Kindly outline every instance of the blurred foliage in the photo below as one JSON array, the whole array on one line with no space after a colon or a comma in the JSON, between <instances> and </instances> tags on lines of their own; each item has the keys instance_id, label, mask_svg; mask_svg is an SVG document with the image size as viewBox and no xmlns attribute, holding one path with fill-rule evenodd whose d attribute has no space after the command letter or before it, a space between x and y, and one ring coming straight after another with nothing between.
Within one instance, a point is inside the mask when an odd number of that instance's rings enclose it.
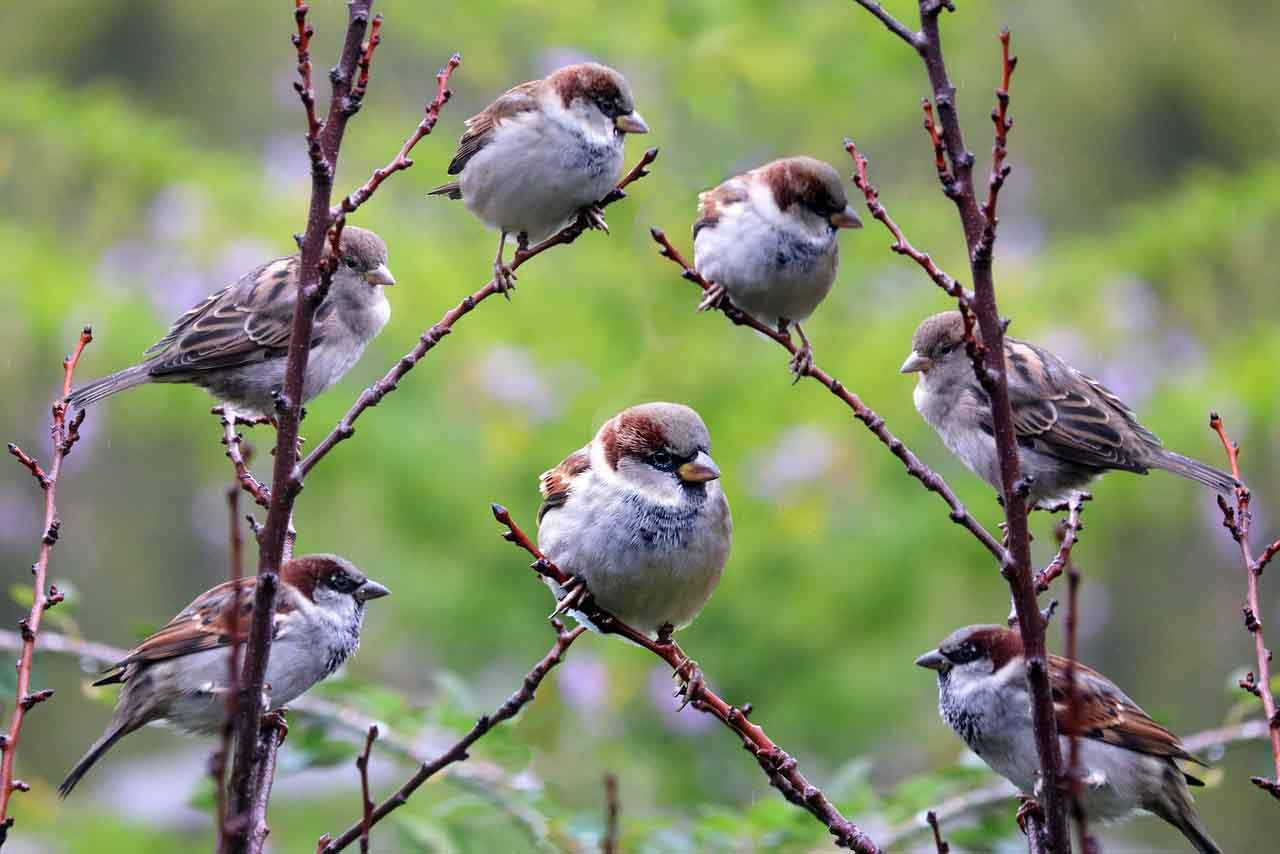
<instances>
[{"instance_id":1,"label":"blurred foliage","mask_svg":"<svg viewBox=\"0 0 1280 854\"><path fill-rule=\"evenodd\" d=\"M767 158L805 151L847 168L839 141L847 133L868 153L885 203L913 241L958 275L965 264L955 213L937 191L917 104L927 90L917 58L854 4L832 0L436 3L390 0L368 100L348 132L337 185L350 187L390 158L417 121L435 70L454 49L465 58L440 126L357 219L387 238L396 279L393 320L347 380L311 406L303 432L314 440L430 323L486 279L494 239L458 206L424 196L440 180L464 119L510 85L582 56L604 59L629 75L653 134L628 146L661 145L654 173L610 211L611 237L592 234L525 267L514 302L486 301L311 476L299 508L300 551L341 551L396 592L370 609L363 649L325 694L412 733L422 726L460 730L507 695L549 643L547 594L493 525L487 503L500 500L532 529L538 474L584 443L604 418L638 400L671 399L693 404L709 423L736 521L734 553L716 598L681 639L726 698L756 705L755 717L851 815L879 831L991 775L956 763L961 745L936 718L934 681L910 662L958 624L1003 618L1008 594L984 551L816 383L789 386L784 353L713 316L694 316L695 295L654 252L646 227L658 223L685 244L696 192ZM1280 229L1280 174L1270 88L1280 8L1266 0L1217 5L1169 0L1123 4L963 3L943 28L970 145L985 165L999 25L1009 23L1021 61L1013 86L1012 177L1004 192L997 272L1002 306L1018 334L1047 344L1114 387L1173 448L1212 461L1221 454L1204 420L1214 406L1242 445L1261 537L1280 517L1274 234ZM85 321L97 330L81 376L103 374L133 360L182 309L263 259L288 252L304 221L308 188L301 113L292 90L291 3L50 0L0 6L0 62L12 92L0 114L0 380L4 437L41 451L60 356ZM480 787L435 781L375 835L375 850L490 851L593 848L602 829L602 772L620 775L625 851L797 851L823 844L823 828L781 800L732 737L672 704L669 678L645 655L606 638L583 638L520 718L476 745L474 757L507 769L503 810ZM53 579L76 587L79 603L65 629L123 647L225 575L225 462L207 397L189 388L135 390L93 410L67 469ZM1184 734L1219 724L1241 700L1233 675L1253 654L1240 620L1241 570L1209 494L1159 473L1101 482L1076 557L1085 572L1082 652L1162 721ZM50 790L108 718L71 660L39 658L38 683L59 693L28 720L18 769L34 790L16 801L21 850L159 852L208 846L208 814L190 806L209 745L151 731L129 737L66 804ZM993 526L999 516L989 490L956 465L911 408L911 381L896 374L917 319L947 303L875 226L845 237L840 283L808 328L820 362L854 389ZM289 737L270 816L277 851L305 850L358 815L354 746L303 725ZM1219 784L1198 795L1204 820L1226 850L1247 850L1280 832L1280 817L1245 778L1269 767L1261 744L1229 750ZM25 586L39 519L29 476L13 466L0 479L0 548L12 585ZM1103 830L1108 844L1181 850L1176 832L1150 818ZM971 828L944 828L958 849L983 850L1014 833L1011 804ZM331 63L343 25L342 3L316 0L316 65ZM410 767L375 751L374 788L388 792ZM1051 553L1048 520L1035 518L1037 561ZM1280 626L1274 585L1264 581L1266 621ZM250 434L265 473L270 431ZM908 19L915 4L898 0L886 6Z\"/></svg>"}]
</instances>

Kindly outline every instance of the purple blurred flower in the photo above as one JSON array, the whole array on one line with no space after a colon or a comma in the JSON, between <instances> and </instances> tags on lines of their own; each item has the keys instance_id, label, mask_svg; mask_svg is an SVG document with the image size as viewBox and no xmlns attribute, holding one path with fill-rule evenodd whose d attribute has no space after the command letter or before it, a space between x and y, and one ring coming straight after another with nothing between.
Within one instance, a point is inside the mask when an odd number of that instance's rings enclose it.
<instances>
[{"instance_id":1,"label":"purple blurred flower","mask_svg":"<svg viewBox=\"0 0 1280 854\"><path fill-rule=\"evenodd\" d=\"M567 658L557 671L557 686L565 704L581 712L591 712L605 707L609 692L609 673L607 668L598 656L589 652L582 652Z\"/></svg>"},{"instance_id":2,"label":"purple blurred flower","mask_svg":"<svg viewBox=\"0 0 1280 854\"><path fill-rule=\"evenodd\" d=\"M772 445L752 457L749 467L756 472L752 482L752 492L757 498L777 500L798 487L823 478L831 471L836 458L837 446L825 431L809 425L799 425L782 432Z\"/></svg>"}]
</instances>

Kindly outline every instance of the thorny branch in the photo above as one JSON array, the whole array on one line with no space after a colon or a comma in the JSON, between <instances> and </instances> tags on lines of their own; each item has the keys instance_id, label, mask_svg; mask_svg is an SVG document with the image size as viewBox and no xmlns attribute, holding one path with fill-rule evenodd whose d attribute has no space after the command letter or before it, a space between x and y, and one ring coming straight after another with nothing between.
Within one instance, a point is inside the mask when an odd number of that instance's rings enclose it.
<instances>
[{"instance_id":1,"label":"thorny branch","mask_svg":"<svg viewBox=\"0 0 1280 854\"><path fill-rule=\"evenodd\" d=\"M471 730L451 747L435 759L423 763L415 774L393 794L336 839L322 836L317 846L317 853L332 854L349 846L390 813L407 802L410 796L430 778L452 764L466 760L471 746L496 725L514 717L524 705L533 700L536 690L549 671L562 661L564 654L572 643L587 629L582 626L569 630L553 619L552 624L557 636L552 648L526 675L520 688L507 699L493 714L481 716Z\"/></svg>"},{"instance_id":2,"label":"thorny branch","mask_svg":"<svg viewBox=\"0 0 1280 854\"><path fill-rule=\"evenodd\" d=\"M955 11L951 0L919 0L921 30L915 34L870 0L856 1L920 55L929 79L937 120L932 136L940 138L950 169L940 173L944 194L956 204L969 255L973 292L970 302L985 350L981 365L975 364L975 374L990 402L999 461L1009 559L1000 568L1009 585L1025 652L1027 677L1038 762L1044 782L1045 846L1052 854L1070 854L1071 844L1062 776L1063 771L1048 671L1045 638L1046 622L1038 607L1031 563L1025 489L1019 467L1019 453L1008 390L1004 352L1005 323L999 315L992 269L996 229L996 202L1009 168L1004 162L1010 120L1008 116L1008 85L1015 63L1008 53L1008 33L1001 33L1002 71L994 120L996 132L992 174L985 206L978 205L973 174L975 159L965 144L959 118L955 92L944 58L939 21L942 11ZM972 357L975 353L973 331L966 321L966 344Z\"/></svg>"},{"instance_id":3,"label":"thorny branch","mask_svg":"<svg viewBox=\"0 0 1280 854\"><path fill-rule=\"evenodd\" d=\"M1079 532L1083 530L1082 514L1084 503L1093 499L1089 492L1074 492L1067 501L1068 518L1060 522L1054 533L1059 539L1059 549L1055 556L1045 568L1036 575L1035 584L1037 594L1047 592L1053 581L1071 566L1071 553L1078 539Z\"/></svg>"},{"instance_id":4,"label":"thorny branch","mask_svg":"<svg viewBox=\"0 0 1280 854\"><path fill-rule=\"evenodd\" d=\"M396 389L400 380L446 336L451 333L456 322L470 312L480 303L499 292L496 282L491 279L485 286L466 297L419 337L418 343L377 382L363 391L333 429L299 464L299 476L304 477L337 445L355 434L354 423L365 410L377 405L387 394ZM592 226L584 215L534 247L517 249L508 267L513 272L527 261L556 246L570 244ZM645 152L639 161L596 206L602 209L627 197L625 190L631 183L648 175L648 168L658 157L658 148L651 148Z\"/></svg>"},{"instance_id":5,"label":"thorny branch","mask_svg":"<svg viewBox=\"0 0 1280 854\"><path fill-rule=\"evenodd\" d=\"M1255 785L1280 799L1280 716L1271 687L1270 650L1266 647L1260 615L1259 580L1266 565L1280 550L1280 539L1267 546L1258 558L1254 559L1249 539L1252 516L1250 507L1251 493L1241 478L1239 463L1239 446L1230 439L1218 413L1210 414L1210 426L1219 436L1229 461L1232 474L1237 482L1234 509L1222 496L1218 496L1218 502L1223 514L1223 523L1239 546L1246 573L1247 597L1243 610L1245 626L1253 637L1258 673L1250 671L1240 683L1241 688L1259 698L1270 726L1270 737L1275 773L1273 780L1258 775L1250 778Z\"/></svg>"},{"instance_id":6,"label":"thorny branch","mask_svg":"<svg viewBox=\"0 0 1280 854\"><path fill-rule=\"evenodd\" d=\"M603 634L616 634L647 650L666 662L685 683L683 688L684 702L705 713L712 715L741 738L745 749L753 755L773 786L790 802L806 810L827 827L839 847L848 848L863 854L876 854L881 850L858 826L844 817L819 788L811 784L798 769L798 763L769 738L761 727L749 720L750 704L739 707L730 705L709 688L703 680L689 678L698 668L673 639L664 636L656 640L626 624L594 603L588 593L576 607ZM503 538L529 553L535 560L531 566L538 574L563 586L574 583L574 579L548 560L513 520L506 508L496 504L491 506L496 520L507 528Z\"/></svg>"},{"instance_id":7,"label":"thorny branch","mask_svg":"<svg viewBox=\"0 0 1280 854\"><path fill-rule=\"evenodd\" d=\"M240 425L251 426L267 423L267 419L247 419L233 413L229 418L225 407L219 406L211 408L211 413L217 416L223 429L222 443L226 448L226 455L233 465L238 486L251 496L259 507L268 508L270 503L270 489L255 476L249 466L249 455L245 448L243 437L235 428Z\"/></svg>"},{"instance_id":8,"label":"thorny branch","mask_svg":"<svg viewBox=\"0 0 1280 854\"><path fill-rule=\"evenodd\" d=\"M264 726L262 696L269 656L279 566L291 548L292 510L303 482L298 464L298 436L304 380L311 344L315 312L327 294L335 268L337 252L326 253L326 244L337 247L346 215L369 197L382 179L371 182L359 199L340 205L341 215L331 208L334 175L347 122L360 109L366 89L372 57L380 38L381 20L374 21L367 44L372 0L349 0L348 23L339 60L329 74L332 92L325 120L317 120L309 50L313 30L307 22L308 5L296 0L294 44L297 52L299 80L295 86L307 117L307 144L311 167L312 189L306 228L299 240L300 254L298 292L292 322L282 388L276 402L277 444L265 523L258 535L259 553L258 576L241 680L239 706L234 725L236 749L230 780L229 851L238 854L259 850L266 835L265 812L275 749L283 738L278 727ZM440 107L444 105L447 76L457 64L453 61L438 77ZM411 140L419 139L431 130L420 125Z\"/></svg>"},{"instance_id":9,"label":"thorny branch","mask_svg":"<svg viewBox=\"0 0 1280 854\"><path fill-rule=\"evenodd\" d=\"M0 739L0 846L4 843L14 820L8 811L11 796L16 791L28 791L28 784L14 778L14 764L26 714L36 705L51 698L54 691L47 689L32 691L30 684L35 645L44 612L63 600L63 595L53 586L46 587L51 550L58 538L61 524L57 514L56 493L63 461L78 440L85 413L82 409L68 423L66 397L70 391L74 371L85 348L92 340L92 328L85 326L72 353L63 360L63 379L60 396L52 406L50 432L51 443L50 460L47 472L34 459L12 443L8 444L9 453L32 474L43 492L44 512L38 556L32 567L32 603L27 617L19 621L21 641L20 654L16 663L17 675L15 700L6 733Z\"/></svg>"},{"instance_id":10,"label":"thorny branch","mask_svg":"<svg viewBox=\"0 0 1280 854\"><path fill-rule=\"evenodd\" d=\"M927 489L938 494L951 510L950 519L970 531L1002 565L1009 560L1008 551L967 510L943 478L927 466L899 439L889 430L883 418L867 406L841 382L813 362L804 374L819 382L851 409L853 413L905 466L909 475L917 479ZM756 320L732 304L726 296L715 305L733 324L746 326L771 339L794 355L798 350L790 336ZM660 254L681 268L683 278L697 285L705 292L712 285L689 264L661 229L651 228L651 235L660 248Z\"/></svg>"}]
</instances>

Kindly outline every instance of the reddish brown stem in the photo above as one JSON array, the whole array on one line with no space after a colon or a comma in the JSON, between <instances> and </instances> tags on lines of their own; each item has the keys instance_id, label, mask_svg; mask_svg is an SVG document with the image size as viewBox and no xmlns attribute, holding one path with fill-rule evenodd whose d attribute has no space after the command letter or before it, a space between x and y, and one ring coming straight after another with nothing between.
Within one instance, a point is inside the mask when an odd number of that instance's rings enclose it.
<instances>
[{"instance_id":1,"label":"reddish brown stem","mask_svg":"<svg viewBox=\"0 0 1280 854\"><path fill-rule=\"evenodd\" d=\"M1009 54L1010 34L1006 26L998 36L1001 45L1002 65L1001 83L995 91L996 105L991 115L994 126L994 138L987 196L983 206L984 230L977 252L989 255L994 244L996 228L998 224L997 208L999 192L1012 169L1006 164L1008 131L1013 127L1013 121L1008 115L1010 79L1018 60Z\"/></svg>"},{"instance_id":2,"label":"reddish brown stem","mask_svg":"<svg viewBox=\"0 0 1280 854\"><path fill-rule=\"evenodd\" d=\"M486 285L463 299L459 304L451 309L434 325L421 335L417 344L404 356L376 383L363 391L329 434L324 437L299 465L299 477L305 477L335 446L354 435L355 422L365 410L377 405L389 393L396 389L400 380L446 336L451 333L455 324L482 302L500 292L496 282L491 279ZM574 242L589 226L584 216L579 218L556 234L531 248L517 250L509 266L512 271L548 249ZM626 197L625 187L649 174L647 167L658 157L658 149L652 148L645 152L641 159L597 205L601 209Z\"/></svg>"},{"instance_id":3,"label":"reddish brown stem","mask_svg":"<svg viewBox=\"0 0 1280 854\"><path fill-rule=\"evenodd\" d=\"M443 68L436 73L437 89L435 97L426 105L424 117L402 146L396 156L385 166L375 170L366 182L343 199L340 204L331 210L330 215L336 220L356 210L375 193L381 183L392 174L409 168L415 163L409 156L415 146L434 129L442 109L452 97L452 92L448 87L449 78L461 62L460 54L455 53Z\"/></svg>"},{"instance_id":4,"label":"reddish brown stem","mask_svg":"<svg viewBox=\"0 0 1280 854\"><path fill-rule=\"evenodd\" d=\"M374 52L381 42L380 31L383 17L379 14L373 17L369 30L369 36L363 46L358 65L358 74L356 82L351 91L352 97L358 99L362 99L367 89L372 60Z\"/></svg>"},{"instance_id":5,"label":"reddish brown stem","mask_svg":"<svg viewBox=\"0 0 1280 854\"><path fill-rule=\"evenodd\" d=\"M222 444L226 447L226 455L233 465L238 486L251 496L259 507L268 508L270 504L270 489L254 475L249 466L249 455L245 449L242 436L235 427L242 424L249 426L267 423L268 419L247 420L234 415L229 419L223 406L213 407L211 412L218 417L223 430Z\"/></svg>"},{"instance_id":6,"label":"reddish brown stem","mask_svg":"<svg viewBox=\"0 0 1280 854\"><path fill-rule=\"evenodd\" d=\"M92 329L86 325L82 330L74 351L64 359L61 397L52 405L50 432L51 444L50 461L47 473L29 456L12 444L8 446L11 454L35 477L43 492L44 506L43 524L37 558L32 567L32 603L27 616L19 622L22 644L16 664L17 674L15 700L6 732L0 745L0 846L4 842L14 821L9 812L10 798L15 791L29 791L29 785L14 778L14 765L27 713L36 705L53 697L50 689L31 691L32 662L43 613L63 598L54 588L46 588L51 551L58 538L60 529L56 501L56 494L63 461L75 443L83 416L82 411L68 423L65 398L69 394L75 369L85 348L92 340Z\"/></svg>"},{"instance_id":7,"label":"reddish brown stem","mask_svg":"<svg viewBox=\"0 0 1280 854\"><path fill-rule=\"evenodd\" d=\"M1072 550L1078 539L1079 532L1083 530L1082 515L1084 503L1092 499L1092 494L1085 492L1077 492L1072 494L1067 503L1068 517L1060 523L1055 532L1060 543L1058 551L1049 565L1036 575L1035 584L1037 594L1046 592L1054 581L1070 564Z\"/></svg>"},{"instance_id":8,"label":"reddish brown stem","mask_svg":"<svg viewBox=\"0 0 1280 854\"><path fill-rule=\"evenodd\" d=\"M920 32L912 33L869 0L857 1L915 50L922 59L930 83L940 136L954 182L943 191L955 203L968 251L974 292L971 302L985 350L983 365L974 367L977 378L990 402L1001 477L1001 496L1005 512L1009 559L1000 569L1008 582L1023 643L1038 763L1044 783L1044 845L1051 854L1070 854L1071 842L1062 776L1063 771L1048 670L1045 637L1046 622L1039 610L1034 587L1025 496L1020 488L1019 451L1008 391L1004 353L1005 324L998 312L992 267L996 231L995 194L989 195L990 219L977 201L973 175L974 157L965 144L958 113L955 88L950 79L944 58L939 19L944 10L955 11L950 0L919 0ZM1012 60L1005 59L1001 80L1006 95ZM997 194L1005 172L1003 150L994 188ZM1000 115L1007 120L1006 105L999 106ZM1007 57L1007 39L1003 39L1002 54Z\"/></svg>"},{"instance_id":9,"label":"reddish brown stem","mask_svg":"<svg viewBox=\"0 0 1280 854\"><path fill-rule=\"evenodd\" d=\"M930 138L934 153L935 167L944 194L950 198L954 196L957 191L955 187L955 180L947 164L944 145L934 118L934 107L926 97L921 103L924 116L923 126Z\"/></svg>"},{"instance_id":10,"label":"reddish brown stem","mask_svg":"<svg viewBox=\"0 0 1280 854\"><path fill-rule=\"evenodd\" d=\"M235 601L232 610L224 615L223 630L230 640L228 654L228 677L226 697L226 716L221 728L219 744L210 758L209 768L214 787L219 852L225 852L229 843L227 811L226 769L232 746L233 727L239 702L240 652L243 638L240 617L242 605L241 581L243 577L242 539L240 529L239 497L242 483L237 481L227 488L227 496L229 519L229 580L234 585ZM227 428L234 433L234 424ZM224 426L229 422L223 417Z\"/></svg>"},{"instance_id":11,"label":"reddish brown stem","mask_svg":"<svg viewBox=\"0 0 1280 854\"><path fill-rule=\"evenodd\" d=\"M931 829L935 846L936 854L949 854L950 850L950 845L944 840L942 836L938 819L936 813L931 810L926 813L926 821Z\"/></svg>"},{"instance_id":12,"label":"reddish brown stem","mask_svg":"<svg viewBox=\"0 0 1280 854\"><path fill-rule=\"evenodd\" d=\"M811 784L799 771L797 762L768 737L763 728L747 719L751 708L731 706L709 688L704 681L685 684L684 701L698 710L713 716L738 736L747 750L753 755L773 786L790 802L806 810L827 827L839 847L848 848L863 854L874 854L880 849L858 826L844 817L819 788ZM675 641L668 638L653 639L623 622L594 603L589 596L576 608L604 634L616 634L647 650L668 664L676 674L688 673L697 667ZM563 586L570 582L570 576L546 558L514 521L505 507L495 504L492 508L496 520L508 529L503 537L535 558L532 568L539 574Z\"/></svg>"},{"instance_id":13,"label":"reddish brown stem","mask_svg":"<svg viewBox=\"0 0 1280 854\"><path fill-rule=\"evenodd\" d=\"M1280 799L1280 718L1277 714L1277 705L1271 689L1271 652L1266 646L1261 619L1259 580L1264 566L1277 552L1277 543L1270 544L1260 558L1254 559L1249 539L1252 516L1250 506L1251 494L1241 478L1239 462L1239 446L1230 439L1219 415L1214 411L1210 416L1210 425L1222 442L1233 476L1240 485L1235 489L1235 505L1233 509L1220 495L1218 501L1224 517L1223 523L1239 546L1245 571L1247 591L1244 609L1246 627L1253 639L1257 669L1256 676L1251 672L1241 686L1261 699L1266 717L1270 724L1270 739L1275 777L1271 779L1257 776L1251 778L1255 785Z\"/></svg>"},{"instance_id":14,"label":"reddish brown stem","mask_svg":"<svg viewBox=\"0 0 1280 854\"><path fill-rule=\"evenodd\" d=\"M375 804L371 801L368 772L368 766L373 745L379 734L379 728L375 725L370 725L367 732L363 750L356 761L356 766L359 772L361 788L362 804L362 818L359 841L362 854L368 854L370 843L370 832L372 825L372 815Z\"/></svg>"},{"instance_id":15,"label":"reddish brown stem","mask_svg":"<svg viewBox=\"0 0 1280 854\"><path fill-rule=\"evenodd\" d=\"M838 380L821 368L815 360L804 374L820 383L852 410L853 414L903 463L909 475L915 478L929 490L938 494L950 509L950 519L970 531L1002 565L1009 559L1005 548L969 513L943 478L928 467L888 429L883 418L867 406ZM761 323L736 307L726 296L715 305L733 324L746 326L771 339L794 355L798 349L789 335L779 333L777 329ZM651 228L651 235L660 248L660 254L681 268L683 278L697 285L705 292L713 286L691 266L661 229Z\"/></svg>"},{"instance_id":16,"label":"reddish brown stem","mask_svg":"<svg viewBox=\"0 0 1280 854\"><path fill-rule=\"evenodd\" d=\"M1080 753L1083 725L1082 700L1077 677L1078 647L1078 603L1081 575L1071 558L1071 547L1080 528L1079 511L1083 502L1073 495L1070 519L1059 525L1056 532L1060 541L1059 553L1054 562L1060 565L1059 574L1064 567L1068 577L1068 600L1065 622L1067 664L1066 675L1070 726L1069 753L1067 773L1071 797L1071 813L1077 829L1077 836L1084 854L1098 854L1098 844L1088 829L1088 818L1083 806L1082 796L1084 783Z\"/></svg>"},{"instance_id":17,"label":"reddish brown stem","mask_svg":"<svg viewBox=\"0 0 1280 854\"><path fill-rule=\"evenodd\" d=\"M549 671L561 662L567 649L586 629L582 625L570 631L553 619L552 624L558 637L550 650L526 675L520 688L507 699L493 714L481 716L471 730L440 756L422 764L416 773L392 795L334 840L322 835L317 845L317 854L335 854L368 834L368 830L396 809L405 804L415 791L429 779L450 765L467 759L470 747L496 725L514 717L521 708L533 700L536 690Z\"/></svg>"}]
</instances>

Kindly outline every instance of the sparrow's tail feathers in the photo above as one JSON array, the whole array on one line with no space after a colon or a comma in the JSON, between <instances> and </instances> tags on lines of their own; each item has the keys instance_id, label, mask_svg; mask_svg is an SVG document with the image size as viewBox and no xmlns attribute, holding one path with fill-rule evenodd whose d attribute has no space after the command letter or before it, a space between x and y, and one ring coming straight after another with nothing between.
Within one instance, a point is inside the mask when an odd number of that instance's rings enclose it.
<instances>
[{"instance_id":1,"label":"sparrow's tail feathers","mask_svg":"<svg viewBox=\"0 0 1280 854\"><path fill-rule=\"evenodd\" d=\"M428 192L428 195L443 195L454 200L459 200L463 197L459 181L451 181L436 188Z\"/></svg>"},{"instance_id":2,"label":"sparrow's tail feathers","mask_svg":"<svg viewBox=\"0 0 1280 854\"><path fill-rule=\"evenodd\" d=\"M1206 485L1223 495L1230 497L1238 483L1232 475L1214 467L1170 451L1162 450L1154 462L1154 466Z\"/></svg>"},{"instance_id":3,"label":"sparrow's tail feathers","mask_svg":"<svg viewBox=\"0 0 1280 854\"><path fill-rule=\"evenodd\" d=\"M120 738L136 729L123 722L113 721L107 730L89 749L73 768L61 784L58 789L60 798L66 798L84 775Z\"/></svg>"},{"instance_id":4,"label":"sparrow's tail feathers","mask_svg":"<svg viewBox=\"0 0 1280 854\"><path fill-rule=\"evenodd\" d=\"M81 409L106 397L115 393L147 382L151 379L149 368L145 365L136 365L91 382L71 392L67 398L67 402L72 408Z\"/></svg>"},{"instance_id":5,"label":"sparrow's tail feathers","mask_svg":"<svg viewBox=\"0 0 1280 854\"><path fill-rule=\"evenodd\" d=\"M1182 832L1199 854L1222 854L1222 851L1209 835L1197 816L1192 812L1188 811L1180 820L1171 822Z\"/></svg>"},{"instance_id":6,"label":"sparrow's tail feathers","mask_svg":"<svg viewBox=\"0 0 1280 854\"><path fill-rule=\"evenodd\" d=\"M1171 763L1167 771L1165 794L1155 801L1144 805L1149 811L1154 813L1181 831L1199 854L1222 854L1222 851L1210 836L1194 810L1190 793L1183 781L1181 771Z\"/></svg>"}]
</instances>

